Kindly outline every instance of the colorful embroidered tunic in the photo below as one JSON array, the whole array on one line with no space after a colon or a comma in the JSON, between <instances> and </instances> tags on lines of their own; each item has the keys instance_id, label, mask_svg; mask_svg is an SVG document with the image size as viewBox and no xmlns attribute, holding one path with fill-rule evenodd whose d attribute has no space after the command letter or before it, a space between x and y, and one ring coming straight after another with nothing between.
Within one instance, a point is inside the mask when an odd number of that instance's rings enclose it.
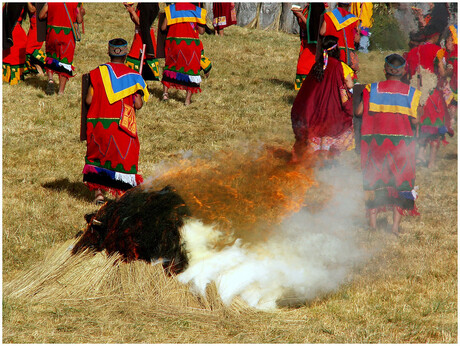
<instances>
[{"instance_id":1,"label":"colorful embroidered tunic","mask_svg":"<svg viewBox=\"0 0 460 346\"><path fill-rule=\"evenodd\" d=\"M303 9L302 14L307 18L306 27L306 31L300 26L300 32L301 46L296 71L295 90L299 90L302 84L315 62L316 56L316 49L320 16L324 13L325 9L324 3L313 3L308 5Z\"/></svg>"},{"instance_id":2,"label":"colorful embroidered tunic","mask_svg":"<svg viewBox=\"0 0 460 346\"><path fill-rule=\"evenodd\" d=\"M108 63L98 67L90 72L90 78L94 93L87 117L87 150L83 172L83 181L92 189L102 189L120 193L141 183L143 179L138 173L139 146L134 109L134 94L138 91L144 92L144 101L148 100L148 94L146 83L138 73L122 64Z\"/></svg>"},{"instance_id":3,"label":"colorful embroidered tunic","mask_svg":"<svg viewBox=\"0 0 460 346\"><path fill-rule=\"evenodd\" d=\"M7 49L3 50L2 55L3 55L2 66L2 80L12 85L16 85L20 80L24 80L24 74L27 70L25 62L26 62L26 48L27 36L24 30L21 25L22 20L21 16L18 21L14 27L12 34L13 46Z\"/></svg>"},{"instance_id":4,"label":"colorful embroidered tunic","mask_svg":"<svg viewBox=\"0 0 460 346\"><path fill-rule=\"evenodd\" d=\"M201 80L200 72L201 66L201 55L203 50L203 46L199 38L197 26L206 24L206 10L189 3L176 3L166 7L165 12L168 28L168 32L165 44L165 65L162 82L168 88L172 87L191 91L192 93L201 92L200 86Z\"/></svg>"},{"instance_id":5,"label":"colorful embroidered tunic","mask_svg":"<svg viewBox=\"0 0 460 346\"><path fill-rule=\"evenodd\" d=\"M67 10L67 12L64 3L56 3L50 2L48 5L47 28L46 45L46 68L54 71L61 75L68 77L73 77L75 69L73 65L73 61L76 42L72 30L72 23L76 22L77 11L78 3L65 3Z\"/></svg>"},{"instance_id":6,"label":"colorful embroidered tunic","mask_svg":"<svg viewBox=\"0 0 460 346\"><path fill-rule=\"evenodd\" d=\"M41 49L44 43L37 40L37 14L36 12L31 16L29 16L30 20L30 25L29 30L27 35L26 54L27 61L26 59L28 70L36 72L36 69L34 65L38 65L44 66L46 62L46 56Z\"/></svg>"},{"instance_id":7,"label":"colorful embroidered tunic","mask_svg":"<svg viewBox=\"0 0 460 346\"><path fill-rule=\"evenodd\" d=\"M357 32L357 28L359 21L357 17L351 13L341 8L337 8L330 12L326 12L324 16L324 20L326 23L326 31L324 36L332 35L338 38L338 44L340 51L340 59L348 65L352 67L352 59L351 52L355 52L354 39Z\"/></svg>"},{"instance_id":8,"label":"colorful embroidered tunic","mask_svg":"<svg viewBox=\"0 0 460 346\"><path fill-rule=\"evenodd\" d=\"M141 35L140 26L136 25L135 28L135 33L132 45L127 57L126 61L126 65L136 71L140 71L140 67L142 52L142 48L143 44ZM159 61L154 57L148 56L144 56L144 66L142 74L144 80L152 80L159 81ZM154 51L156 57L156 41L155 36L154 29L153 26L150 30L150 35L152 42ZM139 18L140 15L140 10L138 9L136 13ZM145 69L148 65L149 71Z\"/></svg>"},{"instance_id":9,"label":"colorful embroidered tunic","mask_svg":"<svg viewBox=\"0 0 460 346\"><path fill-rule=\"evenodd\" d=\"M365 202L367 210L385 211L389 207L396 206L401 214L418 215L415 205L415 196L412 192L414 188L416 167L415 162L415 155L416 143L410 121L410 117L416 118L421 92L399 81L389 80L386 81L367 85L363 93L364 110L361 131L361 164L363 175L363 182L366 198Z\"/></svg>"}]
</instances>

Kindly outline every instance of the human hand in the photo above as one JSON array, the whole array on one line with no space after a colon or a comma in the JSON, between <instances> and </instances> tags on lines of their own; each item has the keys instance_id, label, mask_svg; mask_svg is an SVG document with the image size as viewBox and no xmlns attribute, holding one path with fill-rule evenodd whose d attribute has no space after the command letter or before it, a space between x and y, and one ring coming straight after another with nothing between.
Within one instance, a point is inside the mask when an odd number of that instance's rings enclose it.
<instances>
[{"instance_id":1,"label":"human hand","mask_svg":"<svg viewBox=\"0 0 460 346\"><path fill-rule=\"evenodd\" d=\"M123 4L128 11L132 10L133 8L133 3L123 2Z\"/></svg>"},{"instance_id":2,"label":"human hand","mask_svg":"<svg viewBox=\"0 0 460 346\"><path fill-rule=\"evenodd\" d=\"M298 12L302 12L302 8L299 6L294 4L294 5L291 6L291 10L295 15Z\"/></svg>"}]
</instances>

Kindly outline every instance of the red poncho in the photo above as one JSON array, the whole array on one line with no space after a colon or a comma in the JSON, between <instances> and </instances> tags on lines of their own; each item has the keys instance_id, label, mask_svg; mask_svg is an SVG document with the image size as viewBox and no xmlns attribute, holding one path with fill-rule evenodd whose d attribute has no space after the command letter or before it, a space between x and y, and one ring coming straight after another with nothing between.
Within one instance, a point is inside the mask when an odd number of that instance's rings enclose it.
<instances>
[{"instance_id":1,"label":"red poncho","mask_svg":"<svg viewBox=\"0 0 460 346\"><path fill-rule=\"evenodd\" d=\"M359 21L357 17L349 12L341 8L337 8L330 12L326 12L324 16L324 20L326 23L326 31L324 36L332 35L338 38L338 44L340 51L340 59L351 67L351 57L347 57L347 51L354 51L354 39L357 32L357 28Z\"/></svg>"},{"instance_id":2,"label":"red poncho","mask_svg":"<svg viewBox=\"0 0 460 346\"><path fill-rule=\"evenodd\" d=\"M111 104L109 100L100 69L96 68L89 73L94 92L92 100L87 117L87 151L85 159L86 163L84 170L84 180L91 189L102 188L111 191L121 192L137 185L142 182L142 178L138 173L138 165L140 144L137 134L129 133L122 129L120 125L120 116L128 106L133 107L134 102L133 93ZM123 64L108 63L119 80L123 77L132 74L137 75L140 82L145 84L140 75ZM117 91L136 84L135 80L116 88Z\"/></svg>"},{"instance_id":3,"label":"red poncho","mask_svg":"<svg viewBox=\"0 0 460 346\"><path fill-rule=\"evenodd\" d=\"M417 215L418 213L415 207L415 197L412 193L415 183L415 175L416 171L415 158L416 143L410 121L410 117L416 118L421 92L408 85L396 80L388 80L367 86L363 93L364 110L361 131L361 162L364 190L374 192L367 194L366 205L367 210L385 211L387 207L396 207L401 214Z\"/></svg>"},{"instance_id":4,"label":"red poncho","mask_svg":"<svg viewBox=\"0 0 460 346\"><path fill-rule=\"evenodd\" d=\"M406 70L410 75L411 78L416 72L419 66L425 69L427 69L433 73L435 72L435 62L436 56L441 47L432 43L427 42L411 49L407 54L406 59L407 63Z\"/></svg>"}]
</instances>

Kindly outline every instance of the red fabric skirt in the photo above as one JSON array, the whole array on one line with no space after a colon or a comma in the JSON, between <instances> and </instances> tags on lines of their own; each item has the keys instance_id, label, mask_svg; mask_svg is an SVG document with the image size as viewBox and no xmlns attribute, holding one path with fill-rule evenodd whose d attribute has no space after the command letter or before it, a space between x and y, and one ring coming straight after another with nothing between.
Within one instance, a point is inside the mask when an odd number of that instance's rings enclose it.
<instances>
[{"instance_id":1,"label":"red fabric skirt","mask_svg":"<svg viewBox=\"0 0 460 346\"><path fill-rule=\"evenodd\" d=\"M128 57L131 57L135 59L140 59L141 57L141 52L143 44L140 32L135 32L135 33L131 47L131 48L128 54ZM155 37L154 30L152 27L150 30L150 34L155 54L156 54L156 41Z\"/></svg>"},{"instance_id":2,"label":"red fabric skirt","mask_svg":"<svg viewBox=\"0 0 460 346\"><path fill-rule=\"evenodd\" d=\"M19 22L15 26L12 33L13 45L12 47L3 51L3 64L8 64L13 66L20 65L25 63L27 36L24 30Z\"/></svg>"},{"instance_id":3,"label":"red fabric skirt","mask_svg":"<svg viewBox=\"0 0 460 346\"><path fill-rule=\"evenodd\" d=\"M29 30L27 35L26 54L32 54L35 50L39 50L43 47L43 42L41 42L37 41L37 23L36 14L34 14L30 19L30 25Z\"/></svg>"},{"instance_id":4,"label":"red fabric skirt","mask_svg":"<svg viewBox=\"0 0 460 346\"><path fill-rule=\"evenodd\" d=\"M213 3L213 26L217 29L223 29L226 27L237 24L236 13L234 3Z\"/></svg>"},{"instance_id":5,"label":"red fabric skirt","mask_svg":"<svg viewBox=\"0 0 460 346\"><path fill-rule=\"evenodd\" d=\"M2 65L2 80L12 85L18 84L19 80L23 80L25 71L26 51L26 46L27 36L24 30L19 22L18 22L14 28L12 34L13 46L8 49L2 51L3 58Z\"/></svg>"}]
</instances>

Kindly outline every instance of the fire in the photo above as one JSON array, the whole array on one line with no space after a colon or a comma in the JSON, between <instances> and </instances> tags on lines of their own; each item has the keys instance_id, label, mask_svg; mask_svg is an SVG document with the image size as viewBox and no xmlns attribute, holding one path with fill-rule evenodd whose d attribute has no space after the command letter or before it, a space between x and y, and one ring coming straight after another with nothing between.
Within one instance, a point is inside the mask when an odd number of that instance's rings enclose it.
<instances>
[{"instance_id":1,"label":"fire","mask_svg":"<svg viewBox=\"0 0 460 346\"><path fill-rule=\"evenodd\" d=\"M147 188L158 189L166 185L173 185L185 201L190 210L193 217L201 220L206 224L214 224L227 233L246 240L253 240L267 234L273 226L277 224L288 215L301 209L304 205L305 193L312 186L316 184L313 175L313 168L302 165L289 165L290 153L283 149L263 148L256 153L252 152L245 153L228 151L219 153L211 159L198 159L193 161L185 159L150 182L146 184Z\"/></svg>"}]
</instances>

